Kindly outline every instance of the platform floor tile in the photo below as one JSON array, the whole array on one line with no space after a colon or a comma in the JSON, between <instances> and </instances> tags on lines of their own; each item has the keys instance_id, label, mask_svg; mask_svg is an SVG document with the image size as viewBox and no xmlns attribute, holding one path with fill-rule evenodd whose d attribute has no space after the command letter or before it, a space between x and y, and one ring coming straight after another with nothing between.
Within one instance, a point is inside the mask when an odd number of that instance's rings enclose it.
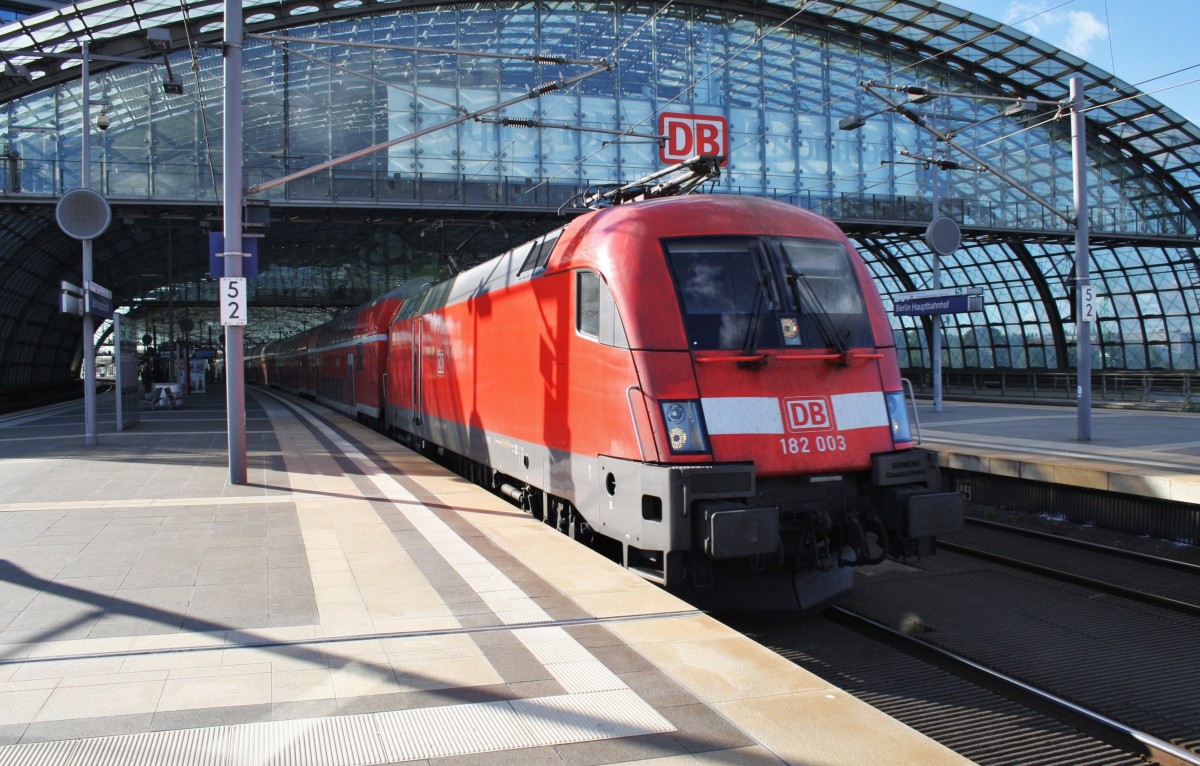
<instances>
[{"instance_id":1,"label":"platform floor tile","mask_svg":"<svg viewBox=\"0 0 1200 766\"><path fill-rule=\"evenodd\" d=\"M183 435L169 431L174 411L117 445L107 435L103 454L73 449L68 457L15 463L23 480L41 482L28 496L11 484L0 495L0 554L9 560L0 576L0 764L348 765L437 760L438 766L646 762L672 766L706 763L855 762L810 757L839 735L835 718L810 726L810 711L852 704L826 685L643 581L487 494L363 428L335 429L314 410L258 391L252 394L251 484L234 487L225 482L217 412L206 414L194 397ZM97 482L108 472L116 481L79 492L45 483L77 470ZM959 763L928 743L915 749L924 762ZM856 710L845 720L874 729L887 721ZM797 718L770 720L771 705Z\"/></svg>"}]
</instances>

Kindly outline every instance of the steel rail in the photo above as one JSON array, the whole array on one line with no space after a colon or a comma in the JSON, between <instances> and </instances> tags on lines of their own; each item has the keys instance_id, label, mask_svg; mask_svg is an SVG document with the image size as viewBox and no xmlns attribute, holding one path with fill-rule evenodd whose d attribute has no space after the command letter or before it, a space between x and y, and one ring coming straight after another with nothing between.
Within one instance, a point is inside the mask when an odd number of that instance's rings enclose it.
<instances>
[{"instance_id":1,"label":"steel rail","mask_svg":"<svg viewBox=\"0 0 1200 766\"><path fill-rule=\"evenodd\" d=\"M1077 574L987 551L938 539L938 549L953 552L1058 580L1067 582L1147 604L1175 611L1194 617L1200 617L1200 604L1191 603L1139 590Z\"/></svg>"},{"instance_id":2,"label":"steel rail","mask_svg":"<svg viewBox=\"0 0 1200 766\"><path fill-rule=\"evenodd\" d=\"M1200 755L1128 726L1097 712L939 647L841 607L833 606L823 613L826 618L837 624L870 636L992 690L1001 695L1031 706L1131 753L1148 758L1161 766L1200 766Z\"/></svg>"},{"instance_id":3,"label":"steel rail","mask_svg":"<svg viewBox=\"0 0 1200 766\"><path fill-rule=\"evenodd\" d=\"M967 524L1011 533L1035 539L1043 540L1142 562L1193 574L1200 575L1200 565L1131 550L1119 548L1042 531L1025 528L988 520L969 517L965 519Z\"/></svg>"}]
</instances>

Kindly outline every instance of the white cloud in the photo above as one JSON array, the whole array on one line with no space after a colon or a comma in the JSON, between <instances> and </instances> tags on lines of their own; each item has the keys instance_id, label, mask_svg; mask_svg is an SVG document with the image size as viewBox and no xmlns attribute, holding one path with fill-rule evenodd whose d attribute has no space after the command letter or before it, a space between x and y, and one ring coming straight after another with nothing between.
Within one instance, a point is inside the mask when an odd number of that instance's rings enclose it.
<instances>
[{"instance_id":1,"label":"white cloud","mask_svg":"<svg viewBox=\"0 0 1200 766\"><path fill-rule=\"evenodd\" d=\"M1088 61L1097 44L1107 40L1109 33L1108 26L1089 11L1047 11L1049 3L1042 1L1013 0L1003 18L1006 24L1014 24L1023 31L1040 38Z\"/></svg>"},{"instance_id":2,"label":"white cloud","mask_svg":"<svg viewBox=\"0 0 1200 766\"><path fill-rule=\"evenodd\" d=\"M1108 29L1106 25L1089 12L1077 12L1073 11L1065 14L1068 18L1065 41L1060 46L1084 59L1088 59L1095 43L1102 42L1108 39Z\"/></svg>"},{"instance_id":3,"label":"white cloud","mask_svg":"<svg viewBox=\"0 0 1200 766\"><path fill-rule=\"evenodd\" d=\"M1015 25L1020 29L1034 36L1041 36L1042 26L1050 14L1042 15L1046 10L1047 4L1039 2L1023 2L1019 0L1015 0L1011 4L1001 20L1006 24Z\"/></svg>"}]
</instances>

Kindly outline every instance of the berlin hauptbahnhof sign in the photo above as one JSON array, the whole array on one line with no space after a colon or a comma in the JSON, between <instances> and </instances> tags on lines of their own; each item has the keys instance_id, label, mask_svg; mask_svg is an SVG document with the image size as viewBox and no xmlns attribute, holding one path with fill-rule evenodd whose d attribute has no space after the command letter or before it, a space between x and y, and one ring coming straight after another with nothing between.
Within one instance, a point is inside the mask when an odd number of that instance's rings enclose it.
<instances>
[{"instance_id":1,"label":"berlin hauptbahnhof sign","mask_svg":"<svg viewBox=\"0 0 1200 766\"><path fill-rule=\"evenodd\" d=\"M983 288L948 288L950 289L931 290L906 293L898 293L893 296L893 313L898 316L915 316L983 311Z\"/></svg>"}]
</instances>

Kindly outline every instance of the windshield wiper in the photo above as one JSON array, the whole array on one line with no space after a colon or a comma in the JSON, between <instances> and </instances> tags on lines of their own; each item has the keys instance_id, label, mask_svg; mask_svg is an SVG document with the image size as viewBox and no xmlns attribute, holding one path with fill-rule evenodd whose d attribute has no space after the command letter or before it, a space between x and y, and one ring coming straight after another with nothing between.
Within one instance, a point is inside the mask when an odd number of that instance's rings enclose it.
<instances>
[{"instance_id":1,"label":"windshield wiper","mask_svg":"<svg viewBox=\"0 0 1200 766\"><path fill-rule=\"evenodd\" d=\"M758 277L758 286L751 309L751 315L747 324L747 329L742 346L742 356L750 356L757 353L757 340L763 300L768 291L770 282L769 271L764 260L764 254L761 245L755 248L753 256Z\"/></svg>"},{"instance_id":2,"label":"windshield wiper","mask_svg":"<svg viewBox=\"0 0 1200 766\"><path fill-rule=\"evenodd\" d=\"M842 355L846 354L848 347L843 336L834 329L828 314L823 304L804 274L795 271L785 254L782 259L787 271L787 282L791 290L798 309L802 310L806 307L810 308L809 314L812 318L824 342Z\"/></svg>"},{"instance_id":3,"label":"windshield wiper","mask_svg":"<svg viewBox=\"0 0 1200 766\"><path fill-rule=\"evenodd\" d=\"M751 314L747 323L747 327L742 346L742 356L749 356L756 353L759 318L762 300L762 291L760 288L756 293L751 309Z\"/></svg>"}]
</instances>

